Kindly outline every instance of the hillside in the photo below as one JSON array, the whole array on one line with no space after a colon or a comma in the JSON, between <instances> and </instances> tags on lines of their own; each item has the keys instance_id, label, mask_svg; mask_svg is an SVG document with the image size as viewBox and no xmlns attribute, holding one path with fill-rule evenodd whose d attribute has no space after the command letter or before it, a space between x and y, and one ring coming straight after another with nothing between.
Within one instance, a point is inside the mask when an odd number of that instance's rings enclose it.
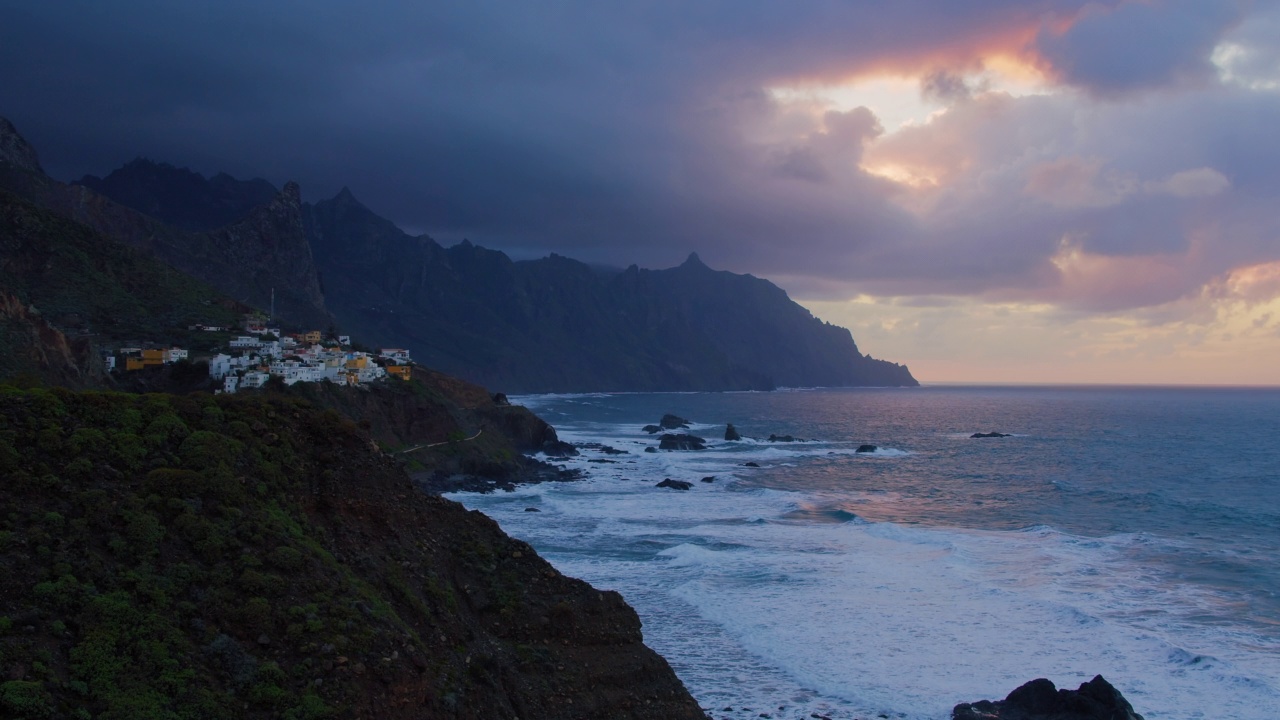
<instances>
[{"instance_id":1,"label":"hillside","mask_svg":"<svg viewBox=\"0 0 1280 720\"><path fill-rule=\"evenodd\" d=\"M287 398L137 395L0 388L0 538L0 655L7 673L0 685L0 713L6 717L191 718L701 718L702 714L664 661L642 644L639 621L618 595L563 576L481 514L415 490L403 472L353 425L336 415Z\"/></svg>"},{"instance_id":2,"label":"hillside","mask_svg":"<svg viewBox=\"0 0 1280 720\"><path fill-rule=\"evenodd\" d=\"M124 342L150 340L188 345L197 339L184 329L194 323L231 326L247 308L224 297L206 284L195 281L143 252L107 238L85 226L0 190L0 316L8 342L0 344L0 378L26 373L64 384L93 385L102 374L90 345L110 341Z\"/></svg>"}]
</instances>

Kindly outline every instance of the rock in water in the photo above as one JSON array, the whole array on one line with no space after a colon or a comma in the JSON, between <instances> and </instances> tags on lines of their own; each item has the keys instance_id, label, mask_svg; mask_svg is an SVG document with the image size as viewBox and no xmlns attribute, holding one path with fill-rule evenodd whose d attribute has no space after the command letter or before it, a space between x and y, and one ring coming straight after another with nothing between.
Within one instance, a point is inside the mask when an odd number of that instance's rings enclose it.
<instances>
[{"instance_id":1,"label":"rock in water","mask_svg":"<svg viewBox=\"0 0 1280 720\"><path fill-rule=\"evenodd\" d=\"M771 434L769 437L769 442L795 442L795 437L788 435L779 435Z\"/></svg>"},{"instance_id":2,"label":"rock in water","mask_svg":"<svg viewBox=\"0 0 1280 720\"><path fill-rule=\"evenodd\" d=\"M701 482L706 483L715 483L715 476L708 476L701 478Z\"/></svg>"},{"instance_id":3,"label":"rock in water","mask_svg":"<svg viewBox=\"0 0 1280 720\"><path fill-rule=\"evenodd\" d=\"M665 434L661 436L659 449L664 450L704 450L706 441L702 438L695 436L684 434Z\"/></svg>"},{"instance_id":4,"label":"rock in water","mask_svg":"<svg viewBox=\"0 0 1280 720\"><path fill-rule=\"evenodd\" d=\"M667 478L655 485L658 487L682 490L689 490L692 486L690 482L674 480Z\"/></svg>"},{"instance_id":5,"label":"rock in water","mask_svg":"<svg viewBox=\"0 0 1280 720\"><path fill-rule=\"evenodd\" d=\"M658 425L654 425L650 424L643 427L642 430L650 434L654 434L662 431L664 429Z\"/></svg>"},{"instance_id":6,"label":"rock in water","mask_svg":"<svg viewBox=\"0 0 1280 720\"><path fill-rule=\"evenodd\" d=\"M673 429L688 428L690 425L690 421L673 414L665 414L660 421L660 426L665 429Z\"/></svg>"},{"instance_id":7,"label":"rock in water","mask_svg":"<svg viewBox=\"0 0 1280 720\"><path fill-rule=\"evenodd\" d=\"M759 468L760 466L759 464L753 461L748 462L744 463L744 467Z\"/></svg>"},{"instance_id":8,"label":"rock in water","mask_svg":"<svg viewBox=\"0 0 1280 720\"><path fill-rule=\"evenodd\" d=\"M729 423L727 426L724 437L725 441L737 441L741 440L741 436L736 429L733 424Z\"/></svg>"},{"instance_id":9,"label":"rock in water","mask_svg":"<svg viewBox=\"0 0 1280 720\"><path fill-rule=\"evenodd\" d=\"M982 701L957 705L952 711L952 720L1143 720L1142 716L1136 713L1119 691L1099 675L1075 690L1057 689L1051 681L1042 678L1031 681L1014 690L1002 701Z\"/></svg>"},{"instance_id":10,"label":"rock in water","mask_svg":"<svg viewBox=\"0 0 1280 720\"><path fill-rule=\"evenodd\" d=\"M970 439L985 438L1000 438L1009 437L1012 435L998 432L993 432L983 433L979 432L971 435Z\"/></svg>"},{"instance_id":11,"label":"rock in water","mask_svg":"<svg viewBox=\"0 0 1280 720\"><path fill-rule=\"evenodd\" d=\"M856 453L874 453L877 449L877 445L867 444L862 444L857 448Z\"/></svg>"}]
</instances>

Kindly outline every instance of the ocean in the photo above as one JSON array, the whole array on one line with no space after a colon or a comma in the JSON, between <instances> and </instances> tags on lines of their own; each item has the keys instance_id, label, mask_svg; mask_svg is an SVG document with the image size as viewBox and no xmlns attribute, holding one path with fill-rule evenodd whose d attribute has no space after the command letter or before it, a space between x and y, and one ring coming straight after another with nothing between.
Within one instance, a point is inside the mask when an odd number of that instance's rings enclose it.
<instances>
[{"instance_id":1,"label":"ocean","mask_svg":"<svg viewBox=\"0 0 1280 720\"><path fill-rule=\"evenodd\" d=\"M510 493L450 495L467 506L485 512L567 574L622 593L643 619L646 643L665 656L691 692L714 718L947 718L954 703L1001 698L1023 682L1042 676L1070 689L1100 673L1149 719L1222 718L1272 720L1280 716L1280 389L934 386L911 389L825 389L746 393L546 395L515 398L555 426L564 441L605 444L626 454L587 449L565 464L588 472L583 481L526 486ZM689 432L709 440L704 451L645 452L658 438L641 430L667 412L694 421ZM664 477L693 483L688 492L654 487ZM740 442L723 441L726 422L746 437ZM804 442L767 442L769 434L792 435ZM1006 432L1011 437L971 439L971 433ZM856 453L860 444L876 444L874 453Z\"/></svg>"}]
</instances>

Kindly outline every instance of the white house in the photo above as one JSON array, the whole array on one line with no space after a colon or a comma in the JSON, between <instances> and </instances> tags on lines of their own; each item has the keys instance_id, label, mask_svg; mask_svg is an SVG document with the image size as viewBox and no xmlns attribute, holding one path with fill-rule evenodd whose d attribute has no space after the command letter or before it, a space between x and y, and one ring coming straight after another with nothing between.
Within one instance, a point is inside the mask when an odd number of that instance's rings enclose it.
<instances>
[{"instance_id":1,"label":"white house","mask_svg":"<svg viewBox=\"0 0 1280 720\"><path fill-rule=\"evenodd\" d=\"M384 348L379 350L380 357L395 361L399 364L408 364L410 361L410 355L409 351L405 349L388 348Z\"/></svg>"},{"instance_id":2,"label":"white house","mask_svg":"<svg viewBox=\"0 0 1280 720\"><path fill-rule=\"evenodd\" d=\"M263 343L259 338L248 336L239 336L231 340L229 344L231 348L252 349L256 349L262 347Z\"/></svg>"},{"instance_id":3,"label":"white house","mask_svg":"<svg viewBox=\"0 0 1280 720\"><path fill-rule=\"evenodd\" d=\"M230 375L232 368L232 360L231 356L224 354L216 354L209 362L209 374L214 379L220 379ZM228 392L234 392L234 390L228 390Z\"/></svg>"},{"instance_id":4,"label":"white house","mask_svg":"<svg viewBox=\"0 0 1280 720\"><path fill-rule=\"evenodd\" d=\"M337 339L338 339L338 343L342 346L348 346L351 344L350 335L339 335Z\"/></svg>"},{"instance_id":5,"label":"white house","mask_svg":"<svg viewBox=\"0 0 1280 720\"><path fill-rule=\"evenodd\" d=\"M189 354L188 350L175 347L173 347L165 351L165 363L171 363L187 359Z\"/></svg>"},{"instance_id":6,"label":"white house","mask_svg":"<svg viewBox=\"0 0 1280 720\"><path fill-rule=\"evenodd\" d=\"M117 359L114 355L108 355L104 357L105 369L108 371L114 371L116 367Z\"/></svg>"},{"instance_id":7,"label":"white house","mask_svg":"<svg viewBox=\"0 0 1280 720\"><path fill-rule=\"evenodd\" d=\"M224 384L223 388L225 393L235 393L238 388L240 378L238 376L231 374L227 374L223 379Z\"/></svg>"},{"instance_id":8,"label":"white house","mask_svg":"<svg viewBox=\"0 0 1280 720\"><path fill-rule=\"evenodd\" d=\"M241 379L240 385L247 388L259 388L265 385L270 376L265 372L253 372L245 373Z\"/></svg>"}]
</instances>

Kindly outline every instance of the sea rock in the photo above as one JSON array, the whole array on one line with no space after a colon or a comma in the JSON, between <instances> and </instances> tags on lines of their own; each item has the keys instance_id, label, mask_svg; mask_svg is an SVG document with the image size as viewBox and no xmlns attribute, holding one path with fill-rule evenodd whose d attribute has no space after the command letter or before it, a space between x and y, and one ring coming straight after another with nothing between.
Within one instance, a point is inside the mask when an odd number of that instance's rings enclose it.
<instances>
[{"instance_id":1,"label":"sea rock","mask_svg":"<svg viewBox=\"0 0 1280 720\"><path fill-rule=\"evenodd\" d=\"M706 477L701 478L701 482L706 483L714 483L716 477L712 476L708 476Z\"/></svg>"},{"instance_id":2,"label":"sea rock","mask_svg":"<svg viewBox=\"0 0 1280 720\"><path fill-rule=\"evenodd\" d=\"M787 435L778 435L772 434L768 438L769 442L795 442L796 440L793 436Z\"/></svg>"},{"instance_id":3,"label":"sea rock","mask_svg":"<svg viewBox=\"0 0 1280 720\"><path fill-rule=\"evenodd\" d=\"M654 453L658 452L657 448L651 447L645 447L644 452L650 453Z\"/></svg>"},{"instance_id":4,"label":"sea rock","mask_svg":"<svg viewBox=\"0 0 1280 720\"><path fill-rule=\"evenodd\" d=\"M699 437L686 434L668 434L661 435L659 449L664 450L704 450L706 447L706 440Z\"/></svg>"},{"instance_id":5,"label":"sea rock","mask_svg":"<svg viewBox=\"0 0 1280 720\"><path fill-rule=\"evenodd\" d=\"M506 406L511 405L507 397L504 393L495 393L492 397L495 405L502 406Z\"/></svg>"},{"instance_id":6,"label":"sea rock","mask_svg":"<svg viewBox=\"0 0 1280 720\"><path fill-rule=\"evenodd\" d=\"M557 439L546 441L540 448L543 453L550 457L568 457L577 456L579 453L575 446L569 443Z\"/></svg>"},{"instance_id":7,"label":"sea rock","mask_svg":"<svg viewBox=\"0 0 1280 720\"><path fill-rule=\"evenodd\" d=\"M1000 438L1009 437L1012 435L998 432L991 432L985 433L979 432L971 435L970 439L983 438Z\"/></svg>"},{"instance_id":8,"label":"sea rock","mask_svg":"<svg viewBox=\"0 0 1280 720\"><path fill-rule=\"evenodd\" d=\"M654 434L662 431L664 429L660 426L651 424L643 427L642 430L650 434Z\"/></svg>"},{"instance_id":9,"label":"sea rock","mask_svg":"<svg viewBox=\"0 0 1280 720\"><path fill-rule=\"evenodd\" d=\"M877 449L877 445L867 444L862 444L857 448L856 453L874 453Z\"/></svg>"},{"instance_id":10,"label":"sea rock","mask_svg":"<svg viewBox=\"0 0 1280 720\"><path fill-rule=\"evenodd\" d=\"M727 425L724 437L725 441L737 441L741 440L741 436L732 423Z\"/></svg>"},{"instance_id":11,"label":"sea rock","mask_svg":"<svg viewBox=\"0 0 1280 720\"><path fill-rule=\"evenodd\" d=\"M744 467L759 468L760 466L759 464L753 461L749 461L749 462L744 463Z\"/></svg>"},{"instance_id":12,"label":"sea rock","mask_svg":"<svg viewBox=\"0 0 1280 720\"><path fill-rule=\"evenodd\" d=\"M692 485L690 482L674 480L667 478L655 485L658 487L680 490L687 490L691 489Z\"/></svg>"},{"instance_id":13,"label":"sea rock","mask_svg":"<svg viewBox=\"0 0 1280 720\"><path fill-rule=\"evenodd\" d=\"M957 705L952 711L952 720L1143 720L1119 691L1107 682L1100 674L1081 686L1077 690L1057 689L1051 681L1042 678L1031 681L1014 690L1002 701L982 701Z\"/></svg>"},{"instance_id":14,"label":"sea rock","mask_svg":"<svg viewBox=\"0 0 1280 720\"><path fill-rule=\"evenodd\" d=\"M538 508L534 507L525 507L524 512L540 512L542 511Z\"/></svg>"},{"instance_id":15,"label":"sea rock","mask_svg":"<svg viewBox=\"0 0 1280 720\"><path fill-rule=\"evenodd\" d=\"M673 414L665 414L660 421L660 426L665 429L675 429L688 428L690 425L690 421Z\"/></svg>"}]
</instances>

